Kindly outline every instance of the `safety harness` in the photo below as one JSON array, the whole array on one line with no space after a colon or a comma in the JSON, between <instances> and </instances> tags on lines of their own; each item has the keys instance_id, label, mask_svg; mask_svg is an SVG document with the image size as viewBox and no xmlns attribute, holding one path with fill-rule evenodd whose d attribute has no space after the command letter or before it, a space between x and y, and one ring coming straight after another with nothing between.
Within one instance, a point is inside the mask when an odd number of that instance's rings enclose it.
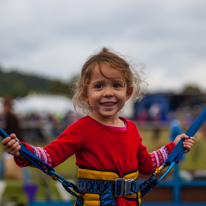
<instances>
[{"instance_id":1,"label":"safety harness","mask_svg":"<svg viewBox=\"0 0 206 206\"><path fill-rule=\"evenodd\" d=\"M80 196L83 200L83 206L99 205L104 206L116 205L114 199L115 198L124 197L122 198L128 199L132 201L136 201L140 206L140 197L141 195L139 191L138 182L138 174L139 174L138 170L131 171L123 174L120 178L118 172L110 170L99 170L87 168L78 168L78 187L84 194Z\"/></svg>"},{"instance_id":2,"label":"safety harness","mask_svg":"<svg viewBox=\"0 0 206 206\"><path fill-rule=\"evenodd\" d=\"M20 142L19 143L21 146L20 153L32 163L36 167L43 171L46 174L50 176L55 180L57 180L62 183L63 187L71 194L77 198L75 206L95 206L99 205L104 206L116 206L114 198L122 197L130 200L137 201L138 205L142 204L140 198L146 194L154 188L169 172L172 168L178 161L182 155L184 153L185 149L182 144L184 140L181 140L172 151L167 160L163 165L156 169L150 178L138 186L138 170L128 172L120 177L116 171L102 170L96 170L88 168L78 168L78 187L71 182L66 180L55 172L54 169L40 159L30 151ZM205 121L206 119L206 106L204 109L188 129L185 134L191 137L195 134ZM0 137L5 138L9 136L5 131L0 128ZM157 179L156 175L160 173L165 167L169 167L166 171L161 177Z\"/></svg>"}]
</instances>

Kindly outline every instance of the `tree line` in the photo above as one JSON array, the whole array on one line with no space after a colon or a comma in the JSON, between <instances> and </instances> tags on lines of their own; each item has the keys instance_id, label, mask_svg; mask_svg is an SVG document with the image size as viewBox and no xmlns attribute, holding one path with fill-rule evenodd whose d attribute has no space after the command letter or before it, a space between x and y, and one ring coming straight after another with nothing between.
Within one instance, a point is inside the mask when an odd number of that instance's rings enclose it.
<instances>
[{"instance_id":1,"label":"tree line","mask_svg":"<svg viewBox=\"0 0 206 206\"><path fill-rule=\"evenodd\" d=\"M52 80L45 78L33 75L25 74L20 73L16 71L5 72L1 67L0 70L0 97L9 95L13 97L13 98L26 96L29 92L33 91L39 93L60 94L65 95L71 98L73 95L74 82L75 78L74 78L70 81L67 83L63 82L59 80Z\"/></svg>"},{"instance_id":2,"label":"tree line","mask_svg":"<svg viewBox=\"0 0 206 206\"><path fill-rule=\"evenodd\" d=\"M5 72L1 66L0 67L0 97L8 95L14 98L18 97L22 97L26 96L29 92L33 91L38 93L57 94L65 95L70 98L72 98L74 91L74 83L77 77L78 76L75 77L67 83L64 82L56 79L53 80L35 75L24 74L16 71ZM181 93L184 94L203 94L200 89L197 85L193 85L187 84L183 89Z\"/></svg>"}]
</instances>

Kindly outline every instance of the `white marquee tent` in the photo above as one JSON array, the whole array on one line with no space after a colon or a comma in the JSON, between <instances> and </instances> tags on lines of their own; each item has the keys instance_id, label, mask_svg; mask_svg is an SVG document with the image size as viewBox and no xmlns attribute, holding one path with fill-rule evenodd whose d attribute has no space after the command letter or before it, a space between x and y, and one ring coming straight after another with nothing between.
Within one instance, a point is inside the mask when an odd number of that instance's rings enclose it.
<instances>
[{"instance_id":1,"label":"white marquee tent","mask_svg":"<svg viewBox=\"0 0 206 206\"><path fill-rule=\"evenodd\" d=\"M74 111L72 100L64 96L57 95L37 94L30 94L27 96L22 98L16 99L15 98L14 105L14 109L15 113L21 113L21 114L34 112L43 113L51 113L55 114L60 113L64 114L69 111ZM2 105L3 100L1 99L0 110L1 112L3 108Z\"/></svg>"}]
</instances>

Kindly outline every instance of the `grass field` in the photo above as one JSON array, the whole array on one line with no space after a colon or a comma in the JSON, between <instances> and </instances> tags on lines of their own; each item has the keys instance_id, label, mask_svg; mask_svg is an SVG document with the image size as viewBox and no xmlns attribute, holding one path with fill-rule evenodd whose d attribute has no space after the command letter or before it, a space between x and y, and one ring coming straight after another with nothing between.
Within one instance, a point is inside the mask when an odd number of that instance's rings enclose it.
<instances>
[{"instance_id":1,"label":"grass field","mask_svg":"<svg viewBox=\"0 0 206 206\"><path fill-rule=\"evenodd\" d=\"M201 169L202 170L206 170L206 161L205 157L206 155L206 140L204 137L205 130L203 129L199 130L195 137L196 137L196 141L192 151L185 156L185 160L180 163L180 168L183 170L187 170L191 172ZM37 193L36 200L61 200L61 197L57 189L56 185L56 181L53 180L41 171L37 169L33 168L29 168L30 174L31 172L32 182L38 184L39 188ZM156 135L155 130L146 128L140 128L140 133L143 138L143 142L147 147L149 152L151 152L158 149L169 142L169 131L167 127L160 129L158 137L154 135ZM4 179L7 185L6 189L3 194L2 201L8 201L17 203L22 204L26 204L28 200L25 193L23 189L23 184L24 184L23 180ZM67 160L59 166L55 168L55 171L63 177L67 179L72 179L76 180L77 167L75 165L75 159L73 155L72 157ZM2 154L2 145L0 148L0 154ZM43 146L42 144L37 146Z\"/></svg>"}]
</instances>

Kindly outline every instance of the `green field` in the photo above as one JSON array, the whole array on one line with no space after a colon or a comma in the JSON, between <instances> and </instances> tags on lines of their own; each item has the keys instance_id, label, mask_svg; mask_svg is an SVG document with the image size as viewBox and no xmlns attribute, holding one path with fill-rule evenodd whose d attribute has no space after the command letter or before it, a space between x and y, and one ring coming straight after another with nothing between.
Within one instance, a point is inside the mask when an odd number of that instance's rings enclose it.
<instances>
[{"instance_id":1,"label":"green field","mask_svg":"<svg viewBox=\"0 0 206 206\"><path fill-rule=\"evenodd\" d=\"M185 160L180 163L180 169L185 170L192 172L199 169L206 170L206 158L205 160L206 152L206 140L204 137L204 133L205 131L203 127L196 135L196 139L195 144L191 152L187 154ZM36 200L61 200L61 196L57 189L56 185L56 181L53 180L48 176L41 171L37 169L33 168L29 168L30 174L31 172L32 182L38 184L39 188L37 193ZM140 133L143 138L143 143L148 147L148 151L151 152L159 148L165 144L169 142L169 132L167 127L160 129L159 134L153 129L143 128L140 129ZM9 179L4 179L7 185L6 189L3 194L2 201L8 201L12 202L13 201L20 204L23 203L23 204L27 203L27 198L25 193L23 189L23 184L24 184L23 180ZM67 179L72 179L76 181L77 168L75 165L75 159L73 155L72 157L67 160L59 166L55 168L55 171L63 177ZM2 154L2 145L0 148L0 154ZM43 146L42 144L37 146ZM158 138L156 135L158 134Z\"/></svg>"}]
</instances>

